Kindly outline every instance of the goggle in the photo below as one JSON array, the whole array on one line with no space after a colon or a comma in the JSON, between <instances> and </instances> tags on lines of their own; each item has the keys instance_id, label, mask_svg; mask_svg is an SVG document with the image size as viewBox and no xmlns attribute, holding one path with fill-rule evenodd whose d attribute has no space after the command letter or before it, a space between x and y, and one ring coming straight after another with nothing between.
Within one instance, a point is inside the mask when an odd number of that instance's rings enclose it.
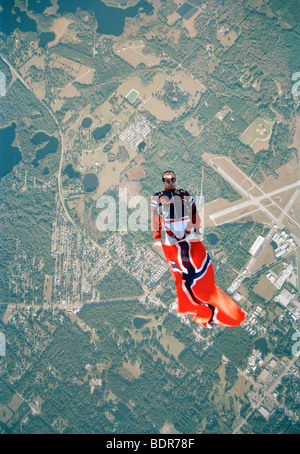
<instances>
[{"instance_id":1,"label":"goggle","mask_svg":"<svg viewBox=\"0 0 300 454\"><path fill-rule=\"evenodd\" d=\"M172 183L170 182L175 183L176 182L176 178L174 177L170 179L162 178L162 181L168 183Z\"/></svg>"}]
</instances>

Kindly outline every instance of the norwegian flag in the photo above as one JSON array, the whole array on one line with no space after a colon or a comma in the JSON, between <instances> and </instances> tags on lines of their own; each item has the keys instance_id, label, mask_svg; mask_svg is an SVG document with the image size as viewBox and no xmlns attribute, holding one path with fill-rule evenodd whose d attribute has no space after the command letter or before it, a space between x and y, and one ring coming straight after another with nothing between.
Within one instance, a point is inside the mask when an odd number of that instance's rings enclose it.
<instances>
[{"instance_id":1,"label":"norwegian flag","mask_svg":"<svg viewBox=\"0 0 300 454\"><path fill-rule=\"evenodd\" d=\"M171 273L175 280L177 295L177 309L179 313L188 314L194 314L193 319L196 323L200 323L207 328L211 328L215 324L226 326L239 326L245 319L245 312L227 295L215 284L213 266L210 258L202 242L198 240L185 240L169 245L163 244L163 249L170 268Z\"/></svg>"}]
</instances>

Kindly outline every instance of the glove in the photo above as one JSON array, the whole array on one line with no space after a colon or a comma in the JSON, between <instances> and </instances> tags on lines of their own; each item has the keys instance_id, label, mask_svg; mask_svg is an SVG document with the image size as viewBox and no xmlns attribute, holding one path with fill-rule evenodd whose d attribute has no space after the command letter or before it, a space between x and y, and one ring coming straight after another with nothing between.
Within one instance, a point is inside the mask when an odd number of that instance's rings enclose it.
<instances>
[{"instance_id":1,"label":"glove","mask_svg":"<svg viewBox=\"0 0 300 454\"><path fill-rule=\"evenodd\" d=\"M198 238L201 242L203 240L204 232L202 228L198 228L200 229L197 229L196 234L197 240Z\"/></svg>"},{"instance_id":2,"label":"glove","mask_svg":"<svg viewBox=\"0 0 300 454\"><path fill-rule=\"evenodd\" d=\"M161 239L159 239L154 242L154 246L162 246L162 242Z\"/></svg>"}]
</instances>

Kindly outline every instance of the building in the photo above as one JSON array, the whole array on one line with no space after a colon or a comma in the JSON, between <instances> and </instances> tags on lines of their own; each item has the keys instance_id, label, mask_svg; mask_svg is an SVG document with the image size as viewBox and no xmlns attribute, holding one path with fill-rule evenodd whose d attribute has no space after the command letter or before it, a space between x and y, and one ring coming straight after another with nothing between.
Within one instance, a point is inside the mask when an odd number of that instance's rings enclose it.
<instances>
[{"instance_id":1,"label":"building","mask_svg":"<svg viewBox=\"0 0 300 454\"><path fill-rule=\"evenodd\" d=\"M259 235L251 247L249 251L249 252L252 256L256 254L259 249L262 245L264 241L264 237L261 235Z\"/></svg>"},{"instance_id":2,"label":"building","mask_svg":"<svg viewBox=\"0 0 300 454\"><path fill-rule=\"evenodd\" d=\"M288 291L288 290L284 288L280 294L275 297L275 300L279 302L281 304L286 307L292 300L294 296L293 294Z\"/></svg>"}]
</instances>

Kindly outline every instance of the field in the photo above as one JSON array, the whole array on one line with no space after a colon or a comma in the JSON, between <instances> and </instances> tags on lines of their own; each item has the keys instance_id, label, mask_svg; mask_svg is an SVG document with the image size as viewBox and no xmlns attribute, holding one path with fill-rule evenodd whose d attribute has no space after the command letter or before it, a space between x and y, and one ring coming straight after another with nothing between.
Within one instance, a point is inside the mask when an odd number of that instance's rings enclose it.
<instances>
[{"instance_id":1,"label":"field","mask_svg":"<svg viewBox=\"0 0 300 454\"><path fill-rule=\"evenodd\" d=\"M299 176L299 172L298 168L297 159L295 156L291 161L283 165L276 170L277 178L271 175L265 177L263 182L261 188L264 192L268 192L275 189L279 188L287 184L290 184L298 180Z\"/></svg>"},{"instance_id":2,"label":"field","mask_svg":"<svg viewBox=\"0 0 300 454\"><path fill-rule=\"evenodd\" d=\"M174 355L177 360L178 356L185 347L185 346L186 345L179 341L173 336L169 334L167 334L165 329L163 327L162 332L162 336L160 340L161 345L163 346L165 350L167 350L170 354Z\"/></svg>"},{"instance_id":3,"label":"field","mask_svg":"<svg viewBox=\"0 0 300 454\"><path fill-rule=\"evenodd\" d=\"M196 106L206 88L201 82L201 81L194 78L183 70L178 70L165 80L163 85L157 88L155 95L150 98L145 102L143 107L160 120L165 120L170 121L175 118L178 117L191 108ZM180 100L182 99L186 100L183 102Z\"/></svg>"},{"instance_id":4,"label":"field","mask_svg":"<svg viewBox=\"0 0 300 454\"><path fill-rule=\"evenodd\" d=\"M144 102L151 97L154 92L158 90L168 77L166 72L159 70L155 75L152 80L148 85L144 85L140 77L135 76L127 80L120 85L117 90L117 95L121 95L124 97L133 89L139 92L140 98Z\"/></svg>"},{"instance_id":5,"label":"field","mask_svg":"<svg viewBox=\"0 0 300 454\"><path fill-rule=\"evenodd\" d=\"M196 137L200 134L203 129L203 125L201 125L198 119L194 117L189 117L191 118L188 118L184 125L185 129L189 132L191 133L191 135Z\"/></svg>"},{"instance_id":6,"label":"field","mask_svg":"<svg viewBox=\"0 0 300 454\"><path fill-rule=\"evenodd\" d=\"M253 271L254 272L260 269L261 267L270 263L275 259L275 256L274 251L271 245L268 245L263 251L260 255L252 269Z\"/></svg>"},{"instance_id":7,"label":"field","mask_svg":"<svg viewBox=\"0 0 300 454\"><path fill-rule=\"evenodd\" d=\"M54 32L56 36L54 40L48 43L48 47L51 47L56 45L60 40L66 32L68 27L73 21L69 19L63 17L61 18L54 19L51 29Z\"/></svg>"},{"instance_id":8,"label":"field","mask_svg":"<svg viewBox=\"0 0 300 454\"><path fill-rule=\"evenodd\" d=\"M44 290L44 297L48 304L49 303L51 302L52 286L52 276L45 275Z\"/></svg>"},{"instance_id":9,"label":"field","mask_svg":"<svg viewBox=\"0 0 300 454\"><path fill-rule=\"evenodd\" d=\"M260 280L259 281L253 289L256 294L267 300L271 299L273 297L277 290L275 286L264 276L261 276Z\"/></svg>"},{"instance_id":10,"label":"field","mask_svg":"<svg viewBox=\"0 0 300 454\"><path fill-rule=\"evenodd\" d=\"M143 48L144 50L145 45L141 40L136 42L124 43L120 44L118 43L114 45L114 51L116 54L135 68L142 63L148 67L151 67L155 65L159 65L160 61L160 58L154 55L149 54L147 55L143 53Z\"/></svg>"},{"instance_id":11,"label":"field","mask_svg":"<svg viewBox=\"0 0 300 454\"><path fill-rule=\"evenodd\" d=\"M195 22L198 16L201 14L202 10L201 8L196 8L190 5L186 4L185 9L182 13L180 8L179 8L173 13L168 16L167 19L168 25L173 26L177 24L181 19L181 27L186 29L188 32L190 37L193 38L197 36L197 31L195 27ZM179 0L175 0L175 3L180 7L182 2ZM185 8L183 4L181 8Z\"/></svg>"},{"instance_id":12,"label":"field","mask_svg":"<svg viewBox=\"0 0 300 454\"><path fill-rule=\"evenodd\" d=\"M137 153L120 139L114 140L114 142L109 154L100 149L88 151L82 153L82 165L88 169L96 168L98 173L99 183L95 197L100 196L110 188L119 185L120 181L120 177L125 168L128 164L130 160L134 159ZM110 156L117 154L118 146L125 146L126 149L129 155L129 159L123 163L116 160L110 161Z\"/></svg>"},{"instance_id":13,"label":"field","mask_svg":"<svg viewBox=\"0 0 300 454\"><path fill-rule=\"evenodd\" d=\"M237 37L237 33L233 30L229 30L228 28L222 27L221 28L221 29L217 31L217 37L220 41L223 47L229 47L234 44L235 41Z\"/></svg>"},{"instance_id":14,"label":"field","mask_svg":"<svg viewBox=\"0 0 300 454\"><path fill-rule=\"evenodd\" d=\"M269 122L258 116L250 125L240 136L240 141L246 145L251 146L256 153L261 149L265 149L266 144L268 144L272 131L273 122Z\"/></svg>"}]
</instances>

